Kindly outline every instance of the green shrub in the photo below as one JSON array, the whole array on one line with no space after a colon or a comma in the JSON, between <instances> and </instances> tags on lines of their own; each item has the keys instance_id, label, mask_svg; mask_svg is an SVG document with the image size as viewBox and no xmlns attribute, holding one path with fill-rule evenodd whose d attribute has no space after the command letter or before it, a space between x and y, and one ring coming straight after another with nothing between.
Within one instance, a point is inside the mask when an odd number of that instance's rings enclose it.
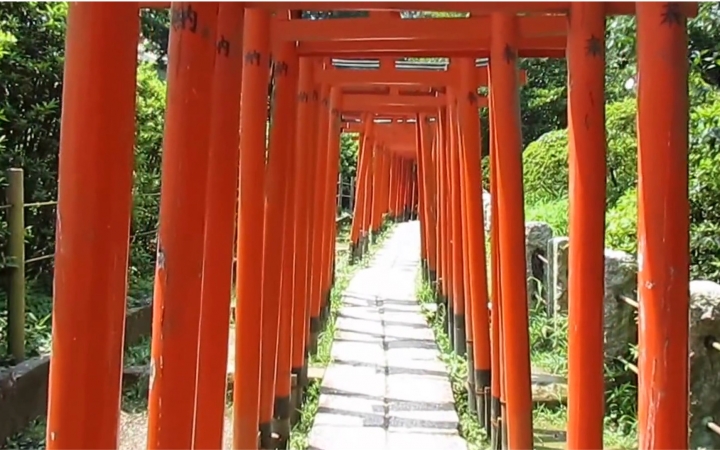
<instances>
[{"instance_id":1,"label":"green shrub","mask_svg":"<svg viewBox=\"0 0 720 450\"><path fill-rule=\"evenodd\" d=\"M691 223L690 235L691 277L720 281L720 95L716 94L709 98L710 102L692 109L690 117L689 188L690 217ZM637 189L630 189L620 198L615 206L607 214L606 246L632 253L637 252Z\"/></svg>"},{"instance_id":2,"label":"green shrub","mask_svg":"<svg viewBox=\"0 0 720 450\"><path fill-rule=\"evenodd\" d=\"M528 203L545 202L551 202L556 199L568 196L568 154L567 150L568 144L567 130L555 130L542 135L539 139L531 143L523 153L524 179L525 196Z\"/></svg>"},{"instance_id":3,"label":"green shrub","mask_svg":"<svg viewBox=\"0 0 720 450\"><path fill-rule=\"evenodd\" d=\"M690 239L691 257L691 277L720 281L720 94L716 91L707 96L708 102L692 109L690 117L689 190L691 229Z\"/></svg>"},{"instance_id":4,"label":"green shrub","mask_svg":"<svg viewBox=\"0 0 720 450\"><path fill-rule=\"evenodd\" d=\"M143 283L141 279L152 276L154 267L156 247L156 237L154 231L158 224L161 161L166 95L166 84L159 79L155 65L145 63L139 65L137 75L136 141L135 150L134 205L131 232L133 236L131 243L130 266L131 284Z\"/></svg>"},{"instance_id":5,"label":"green shrub","mask_svg":"<svg viewBox=\"0 0 720 450\"><path fill-rule=\"evenodd\" d=\"M634 254L637 250L637 188L634 187L626 191L624 195L619 199L614 207L607 212L606 217L606 247L623 251Z\"/></svg>"},{"instance_id":6,"label":"green shrub","mask_svg":"<svg viewBox=\"0 0 720 450\"><path fill-rule=\"evenodd\" d=\"M550 202L569 196L568 147L567 129L550 131L528 146L523 155L524 163L524 181L527 203ZM636 104L635 99L627 99L606 106L607 152L607 166L608 172L607 199L608 205L612 206L623 193L636 183L636 155L635 124Z\"/></svg>"},{"instance_id":7,"label":"green shrub","mask_svg":"<svg viewBox=\"0 0 720 450\"><path fill-rule=\"evenodd\" d=\"M555 235L560 236L568 234L569 220L568 222L569 201L566 196L557 200L532 204L526 206L526 221L539 221L548 223L552 228Z\"/></svg>"}]
</instances>

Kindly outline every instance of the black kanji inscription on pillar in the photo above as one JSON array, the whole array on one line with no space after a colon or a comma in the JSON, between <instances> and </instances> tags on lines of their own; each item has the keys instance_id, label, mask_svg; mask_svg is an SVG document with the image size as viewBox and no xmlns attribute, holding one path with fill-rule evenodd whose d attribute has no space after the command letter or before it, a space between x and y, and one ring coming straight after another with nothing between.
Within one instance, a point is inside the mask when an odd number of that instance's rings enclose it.
<instances>
[{"instance_id":1,"label":"black kanji inscription on pillar","mask_svg":"<svg viewBox=\"0 0 720 450\"><path fill-rule=\"evenodd\" d=\"M198 16L196 12L189 3L178 3L173 6L171 13L171 25L175 31L183 30L187 30L194 33L197 32L198 22Z\"/></svg>"},{"instance_id":2,"label":"black kanji inscription on pillar","mask_svg":"<svg viewBox=\"0 0 720 450\"><path fill-rule=\"evenodd\" d=\"M477 103L477 96L475 92L471 91L469 91L467 95L467 101L472 105L478 104Z\"/></svg>"},{"instance_id":3,"label":"black kanji inscription on pillar","mask_svg":"<svg viewBox=\"0 0 720 450\"><path fill-rule=\"evenodd\" d=\"M516 50L508 44L506 44L506 45L503 52L503 56L507 64L508 63L509 64L516 61L517 53L516 55Z\"/></svg>"},{"instance_id":4,"label":"black kanji inscription on pillar","mask_svg":"<svg viewBox=\"0 0 720 450\"><path fill-rule=\"evenodd\" d=\"M225 57L229 57L230 49L230 42L226 39L224 35L221 35L216 45L216 49L218 54L220 55L224 55Z\"/></svg>"},{"instance_id":5,"label":"black kanji inscription on pillar","mask_svg":"<svg viewBox=\"0 0 720 450\"><path fill-rule=\"evenodd\" d=\"M282 61L276 61L274 64L274 73L275 77L286 76L288 72L288 65L286 62Z\"/></svg>"},{"instance_id":6,"label":"black kanji inscription on pillar","mask_svg":"<svg viewBox=\"0 0 720 450\"><path fill-rule=\"evenodd\" d=\"M307 103L309 98L309 96L307 92L301 91L298 95L298 100L302 103Z\"/></svg>"},{"instance_id":7,"label":"black kanji inscription on pillar","mask_svg":"<svg viewBox=\"0 0 720 450\"><path fill-rule=\"evenodd\" d=\"M312 93L312 101L318 101L319 99L319 92L316 90L315 89Z\"/></svg>"},{"instance_id":8,"label":"black kanji inscription on pillar","mask_svg":"<svg viewBox=\"0 0 720 450\"><path fill-rule=\"evenodd\" d=\"M662 24L670 26L677 26L681 25L684 19L684 16L682 12L680 3L676 2L671 2L663 4L663 11L661 15L662 18L661 23Z\"/></svg>"},{"instance_id":9,"label":"black kanji inscription on pillar","mask_svg":"<svg viewBox=\"0 0 720 450\"><path fill-rule=\"evenodd\" d=\"M246 63L244 64L260 66L260 62L261 56L259 52L255 50L254 50L247 52L244 57L244 61Z\"/></svg>"},{"instance_id":10,"label":"black kanji inscription on pillar","mask_svg":"<svg viewBox=\"0 0 720 450\"><path fill-rule=\"evenodd\" d=\"M587 39L585 48L587 56L598 57L603 53L603 44L599 38L593 34Z\"/></svg>"}]
</instances>

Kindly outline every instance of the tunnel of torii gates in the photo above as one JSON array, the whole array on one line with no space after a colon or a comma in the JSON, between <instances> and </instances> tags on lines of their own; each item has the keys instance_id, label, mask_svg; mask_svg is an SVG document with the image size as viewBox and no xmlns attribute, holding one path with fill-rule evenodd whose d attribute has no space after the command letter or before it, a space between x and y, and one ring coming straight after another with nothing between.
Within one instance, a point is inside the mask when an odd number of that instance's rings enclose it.
<instances>
[{"instance_id":1,"label":"tunnel of torii gates","mask_svg":"<svg viewBox=\"0 0 720 450\"><path fill-rule=\"evenodd\" d=\"M423 274L436 288L438 302L447 305L448 329L456 351L469 357L468 387L479 420L489 429L494 448L529 449L533 447L519 96L518 57L567 57L570 188L570 259L568 448L603 448L603 263L605 198L604 43L606 15L636 14L638 32L639 340L639 449L688 448L688 169L687 18L696 15L696 3L447 2L77 3L69 5L59 166L59 188L52 348L47 429L48 449L117 448L129 232L132 200L139 7L171 8L171 22L158 249L155 275L148 449L220 448L222 440L233 260L236 291L233 448L286 448L293 411L301 407L309 357L327 318L335 264L335 196L340 132L359 133L358 181L351 233L352 255L357 258L387 217L398 219L420 218ZM492 221L487 272L481 184L481 132L489 132ZM299 10L371 10L368 18L303 20ZM399 10L471 11L467 18L401 20ZM448 63L398 62L398 58L449 57ZM478 108L489 107L489 130L479 130ZM266 122L270 103L271 127L266 145ZM272 102L266 88L273 77Z\"/></svg>"}]
</instances>

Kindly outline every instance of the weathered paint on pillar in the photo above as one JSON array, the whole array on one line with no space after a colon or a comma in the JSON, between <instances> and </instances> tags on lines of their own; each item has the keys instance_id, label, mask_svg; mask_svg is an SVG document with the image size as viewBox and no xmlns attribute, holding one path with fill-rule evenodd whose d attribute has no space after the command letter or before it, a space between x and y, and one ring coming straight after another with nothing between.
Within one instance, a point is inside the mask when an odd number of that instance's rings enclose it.
<instances>
[{"instance_id":1,"label":"weathered paint on pillar","mask_svg":"<svg viewBox=\"0 0 720 450\"><path fill-rule=\"evenodd\" d=\"M206 185L211 122L213 69L216 52L216 28L219 3L179 2L173 3L168 58L168 88L162 161L162 178L157 256L153 300L153 321L150 386L148 412L148 449L174 449L191 447L194 421L196 373L203 267ZM187 183L192 178L196 183Z\"/></svg>"},{"instance_id":2,"label":"weathered paint on pillar","mask_svg":"<svg viewBox=\"0 0 720 450\"><path fill-rule=\"evenodd\" d=\"M639 449L669 449L688 448L688 401L689 253L688 151L687 20L681 11L681 3L638 3L636 5L638 33L638 246L639 348Z\"/></svg>"},{"instance_id":3,"label":"weathered paint on pillar","mask_svg":"<svg viewBox=\"0 0 720 450\"><path fill-rule=\"evenodd\" d=\"M290 122L286 129L284 145L288 146L287 161L285 176L288 178L286 182L290 188L284 190L284 198L285 212L283 220L282 269L281 275L279 339L277 363L277 372L273 410L274 423L273 430L278 435L277 448L282 449L287 448L291 425L290 420L292 409L291 397L292 393L291 375L292 363L292 353L294 326L293 321L295 309L294 283L294 273L295 259L294 246L297 239L296 226L298 215L296 207L296 195L297 125L299 106L298 92L299 72L299 59L293 51L284 57L287 67L287 76L292 98L290 118Z\"/></svg>"},{"instance_id":4,"label":"weathered paint on pillar","mask_svg":"<svg viewBox=\"0 0 720 450\"><path fill-rule=\"evenodd\" d=\"M470 276L470 298L465 300L472 304L472 321L474 373L475 388L480 394L476 395L478 402L478 412L482 423L484 422L486 409L484 392L490 388L491 368L489 316L488 306L489 300L488 294L487 265L485 242L485 220L483 208L482 189L477 188L482 185L480 124L477 108L477 83L473 59L460 59L462 75L463 95L459 99L463 107L463 138L465 142L463 164L468 187L465 192L465 207L468 213L466 221L468 226L468 272Z\"/></svg>"},{"instance_id":5,"label":"weathered paint on pillar","mask_svg":"<svg viewBox=\"0 0 720 450\"><path fill-rule=\"evenodd\" d=\"M306 382L305 376L306 358L306 312L309 306L307 291L307 269L309 252L308 239L308 209L310 190L310 170L311 160L308 149L311 110L310 105L310 98L313 87L312 81L313 75L313 61L308 58L300 58L299 65L298 98L298 110L296 118L295 155L295 210L296 220L295 224L293 292L294 297L293 316L292 365L292 373L296 376L298 391L304 389Z\"/></svg>"},{"instance_id":6,"label":"weathered paint on pillar","mask_svg":"<svg viewBox=\"0 0 720 450\"><path fill-rule=\"evenodd\" d=\"M285 220L285 193L290 189L288 176L289 158L294 149L294 137L291 132L295 129L296 111L296 83L289 75L290 65L295 57L295 44L288 42L283 42L276 45L273 60L274 97L267 169L267 181L265 213L263 286L262 295L262 323L260 393L260 418L259 429L262 449L269 449L273 446L272 426L279 334L282 273L282 252L285 239L289 239L283 228Z\"/></svg>"},{"instance_id":7,"label":"weathered paint on pillar","mask_svg":"<svg viewBox=\"0 0 720 450\"><path fill-rule=\"evenodd\" d=\"M491 94L489 113L490 134L489 138L490 148L490 181L491 203L491 260L491 345L491 366L492 370L491 383L490 417L486 423L486 429L491 437L491 449L496 450L502 448L501 435L502 418L501 414L502 410L505 371L502 355L502 296L499 234L500 212L498 202L499 195L497 161L498 157L497 136L497 119L494 113L494 98ZM492 88L489 82L489 89L492 93Z\"/></svg>"},{"instance_id":8,"label":"weathered paint on pillar","mask_svg":"<svg viewBox=\"0 0 720 450\"><path fill-rule=\"evenodd\" d=\"M230 307L232 283L233 247L235 235L235 211L239 166L239 132L241 85L238 81L242 74L242 30L244 14L243 3L222 3L219 8L212 99L212 106L206 201L203 274L202 279L201 308L194 420L193 449L222 449L223 421L225 411Z\"/></svg>"},{"instance_id":9,"label":"weathered paint on pillar","mask_svg":"<svg viewBox=\"0 0 720 450\"><path fill-rule=\"evenodd\" d=\"M568 115L570 218L569 233L571 245L569 252L569 266L573 268L569 273L568 339L569 343L568 448L587 450L603 448L605 390L604 367L604 333L603 329L605 264L604 247L606 188L606 153L604 84L605 80L605 5L598 2L580 2L572 4L569 18L567 59L568 63Z\"/></svg>"},{"instance_id":10,"label":"weathered paint on pillar","mask_svg":"<svg viewBox=\"0 0 720 450\"><path fill-rule=\"evenodd\" d=\"M139 28L136 2L123 3L71 3L69 7L66 40L62 118L60 139L57 220L52 330L52 358L50 364L46 447L55 450L74 448L117 448L127 274L128 246L131 215L137 43Z\"/></svg>"},{"instance_id":11,"label":"weathered paint on pillar","mask_svg":"<svg viewBox=\"0 0 720 450\"><path fill-rule=\"evenodd\" d=\"M498 205L502 212L499 228L500 262L501 268L503 340L506 367L512 367L506 373L507 397L506 401L508 438L509 447L515 449L530 449L533 445L531 378L530 370L528 309L525 264L524 196L523 190L518 72L517 67L517 17L495 12L492 16L491 63L490 68L494 113L497 120L496 125L498 153L497 163L499 188L498 193Z\"/></svg>"},{"instance_id":12,"label":"weathered paint on pillar","mask_svg":"<svg viewBox=\"0 0 720 450\"><path fill-rule=\"evenodd\" d=\"M267 107L267 90L270 74L270 12L260 9L248 8L245 13L243 34L242 107L240 126L240 181L239 186L236 294L236 338L233 401L233 448L257 449L258 444L260 373L262 318L262 283L264 226L266 129Z\"/></svg>"},{"instance_id":13,"label":"weathered paint on pillar","mask_svg":"<svg viewBox=\"0 0 720 450\"><path fill-rule=\"evenodd\" d=\"M459 119L456 90L454 88L447 93L450 103L447 109L448 118L446 125L449 137L449 147L448 158L450 202L449 208L451 220L450 234L451 238L451 248L452 270L451 277L453 298L452 339L456 353L461 356L466 356L466 328L465 301L463 253L464 243L462 233L462 192L460 166L461 152L460 148Z\"/></svg>"}]
</instances>

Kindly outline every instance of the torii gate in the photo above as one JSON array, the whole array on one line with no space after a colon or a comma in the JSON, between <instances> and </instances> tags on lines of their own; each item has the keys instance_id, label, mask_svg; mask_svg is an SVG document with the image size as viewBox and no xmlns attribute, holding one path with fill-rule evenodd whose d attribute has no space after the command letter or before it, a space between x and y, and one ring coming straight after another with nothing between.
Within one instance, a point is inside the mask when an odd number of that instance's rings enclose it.
<instances>
[{"instance_id":1,"label":"torii gate","mask_svg":"<svg viewBox=\"0 0 720 450\"><path fill-rule=\"evenodd\" d=\"M531 408L528 389L527 310L524 276L524 240L517 67L518 56L563 55L550 38L567 35L571 179L571 239L584 245L571 247L569 411L568 443L571 448L602 447L602 266L604 207L604 17L609 14L637 14L638 26L639 242L643 262L639 275L640 330L639 393L640 448L685 448L687 444L688 231L687 196L687 114L687 104L686 17L694 15L697 4L608 2L425 3L379 2L314 3L310 2L234 3L216 3L173 3L168 96L153 334L153 369L149 417L149 448L189 448L201 433L216 434L218 424L207 424L195 408L209 392L222 390L216 367L204 384L197 381L208 367L197 363L223 354L222 330L208 331L222 321L229 276L215 278L202 268L231 266L232 226L237 164L229 164L241 146L237 292L238 335L234 430L236 447L255 448L259 422L267 420L268 384L260 386L265 346L273 346L261 336L262 303L279 302L266 287L275 283L283 294L279 320L266 313L267 323L292 324L293 332L279 335L275 401L289 397L290 368L299 376L304 364L307 295L307 275L326 289L330 268L311 257L328 242L311 246L313 236L324 238L332 219L319 213L327 209L303 197L312 191L314 156L287 151L286 158L271 158L268 164L269 209L265 211L265 113L240 114L240 100L245 111L266 111L270 49L276 57L276 81L284 109L271 129L271 152L285 154L291 138L307 148L330 148L318 144L317 119L312 60L295 52L296 39L316 56L369 54L391 47L383 56L430 55L444 41L472 72L472 56L489 56L493 209L493 251L493 337L501 324L505 332L504 355L509 371L505 375L509 448L532 448ZM116 447L132 177L132 155L138 25L137 7L169 7L170 3L71 3L68 24L59 183L58 222L47 448L109 448ZM386 16L322 21L271 19L270 10L336 8L400 10L413 7L472 12L471 18L402 20ZM453 207L439 202L440 246L458 235ZM293 236L280 244L263 239L275 216ZM539 35L532 33L530 16L517 17L517 13L540 15ZM439 181L458 178L444 176L448 151L439 157ZM295 82L306 99L295 106ZM440 113L436 126L440 132L447 122ZM464 47L457 42L460 29L467 35ZM276 255L294 254L298 264ZM468 195L466 207L478 199ZM443 217L454 227L449 234ZM221 182L205 184L208 176ZM190 351L200 339L198 353Z\"/></svg>"}]
</instances>

